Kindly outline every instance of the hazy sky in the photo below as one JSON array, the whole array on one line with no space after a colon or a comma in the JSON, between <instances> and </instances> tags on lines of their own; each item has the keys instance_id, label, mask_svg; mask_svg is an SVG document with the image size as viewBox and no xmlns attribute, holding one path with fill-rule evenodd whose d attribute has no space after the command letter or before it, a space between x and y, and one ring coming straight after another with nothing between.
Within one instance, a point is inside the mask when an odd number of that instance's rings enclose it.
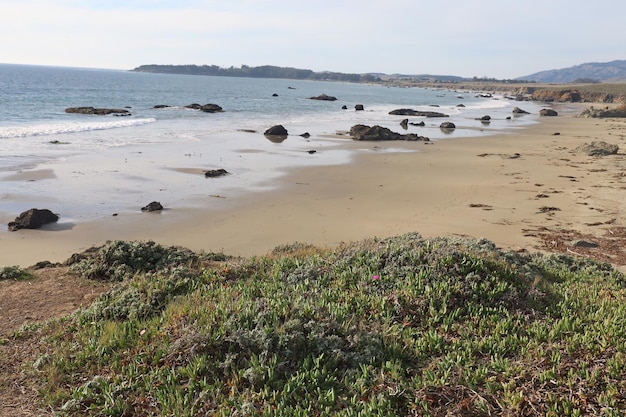
<instances>
[{"instance_id":1,"label":"hazy sky","mask_svg":"<svg viewBox=\"0 0 626 417\"><path fill-rule=\"evenodd\" d=\"M0 63L12 63L123 69L131 69L142 64L212 64L224 67L246 65L276 65L324 71L421 74L425 73L504 78L513 78L548 69L562 68L587 62L602 62L626 58L626 0L439 0L435 1L415 0L152 0L0 0Z\"/></svg>"}]
</instances>

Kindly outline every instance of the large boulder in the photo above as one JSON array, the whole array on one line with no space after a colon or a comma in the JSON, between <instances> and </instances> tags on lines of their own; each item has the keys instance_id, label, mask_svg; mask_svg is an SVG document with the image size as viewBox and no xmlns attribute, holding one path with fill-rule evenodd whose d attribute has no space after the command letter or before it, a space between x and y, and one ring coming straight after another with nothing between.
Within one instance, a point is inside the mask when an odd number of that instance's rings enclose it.
<instances>
[{"instance_id":1,"label":"large boulder","mask_svg":"<svg viewBox=\"0 0 626 417\"><path fill-rule=\"evenodd\" d=\"M512 111L513 114L530 114L529 112L522 109L518 107L515 107Z\"/></svg>"},{"instance_id":2,"label":"large boulder","mask_svg":"<svg viewBox=\"0 0 626 417\"><path fill-rule=\"evenodd\" d=\"M610 144L603 141L594 141L590 144L586 143L580 146L575 149L576 152L585 154L589 156L604 156L617 154L619 147L616 145Z\"/></svg>"},{"instance_id":3,"label":"large boulder","mask_svg":"<svg viewBox=\"0 0 626 417\"><path fill-rule=\"evenodd\" d=\"M264 132L264 135L275 136L288 136L288 132L286 128L284 126L280 125L276 125L271 127Z\"/></svg>"},{"instance_id":4,"label":"large boulder","mask_svg":"<svg viewBox=\"0 0 626 417\"><path fill-rule=\"evenodd\" d=\"M403 108L390 111L389 114L392 115L417 116L426 117L450 117L444 113L429 111L418 111L413 109Z\"/></svg>"},{"instance_id":5,"label":"large boulder","mask_svg":"<svg viewBox=\"0 0 626 417\"><path fill-rule=\"evenodd\" d=\"M84 114L95 115L107 115L111 114L120 115L130 115L129 111L125 109L102 108L86 107L72 107L64 109L66 113Z\"/></svg>"},{"instance_id":6,"label":"large boulder","mask_svg":"<svg viewBox=\"0 0 626 417\"><path fill-rule=\"evenodd\" d=\"M542 116L558 116L558 112L552 109L541 109L539 113L541 117Z\"/></svg>"},{"instance_id":7,"label":"large boulder","mask_svg":"<svg viewBox=\"0 0 626 417\"><path fill-rule=\"evenodd\" d=\"M321 95L313 97L311 97L309 98L313 100L332 101L336 101L337 99L336 97L327 95L325 94L321 94Z\"/></svg>"},{"instance_id":8,"label":"large boulder","mask_svg":"<svg viewBox=\"0 0 626 417\"><path fill-rule=\"evenodd\" d=\"M46 209L39 209L33 208L21 213L14 221L9 223L8 226L9 231L16 231L20 229L37 229L48 223L58 222L59 216Z\"/></svg>"},{"instance_id":9,"label":"large boulder","mask_svg":"<svg viewBox=\"0 0 626 417\"><path fill-rule=\"evenodd\" d=\"M429 141L429 138L417 135L418 134L402 134L394 132L387 128L376 125L371 127L366 125L362 125L354 125L350 130L350 135L354 140L365 141L385 141L394 140L417 141Z\"/></svg>"},{"instance_id":10,"label":"large boulder","mask_svg":"<svg viewBox=\"0 0 626 417\"><path fill-rule=\"evenodd\" d=\"M450 122L444 122L440 124L440 128L446 130L451 130L456 129L456 125L454 123Z\"/></svg>"}]
</instances>

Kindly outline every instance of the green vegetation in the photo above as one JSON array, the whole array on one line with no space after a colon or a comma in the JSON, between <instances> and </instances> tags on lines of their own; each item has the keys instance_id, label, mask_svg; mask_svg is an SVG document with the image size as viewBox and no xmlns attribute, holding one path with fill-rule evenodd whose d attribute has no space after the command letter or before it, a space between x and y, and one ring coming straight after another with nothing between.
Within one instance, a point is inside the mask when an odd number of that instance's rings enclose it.
<instances>
[{"instance_id":1,"label":"green vegetation","mask_svg":"<svg viewBox=\"0 0 626 417\"><path fill-rule=\"evenodd\" d=\"M17 266L9 266L7 267L0 267L0 280L21 280L30 278L31 274L27 271L24 270Z\"/></svg>"},{"instance_id":2,"label":"green vegetation","mask_svg":"<svg viewBox=\"0 0 626 417\"><path fill-rule=\"evenodd\" d=\"M626 407L626 280L608 264L564 256L533 255L501 251L490 242L455 239L423 239L416 233L387 239L373 239L325 250L302 244L281 246L267 256L247 259L199 255L150 243L112 243L75 264L74 272L93 277L120 281L88 308L32 331L41 342L41 356L25 372L40 385L43 399L63 416L206 416L390 416L395 415L620 416ZM29 337L28 328L15 337Z\"/></svg>"}]
</instances>

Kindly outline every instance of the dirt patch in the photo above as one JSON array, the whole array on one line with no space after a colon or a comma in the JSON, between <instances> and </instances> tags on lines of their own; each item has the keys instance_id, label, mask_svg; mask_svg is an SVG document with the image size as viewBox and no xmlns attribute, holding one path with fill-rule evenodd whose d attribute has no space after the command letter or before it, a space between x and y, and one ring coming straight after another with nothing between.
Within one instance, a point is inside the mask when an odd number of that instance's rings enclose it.
<instances>
[{"instance_id":1,"label":"dirt patch","mask_svg":"<svg viewBox=\"0 0 626 417\"><path fill-rule=\"evenodd\" d=\"M38 348L39 340L36 335L31 335L27 338L15 337L15 334L22 326L66 315L81 307L87 306L103 292L110 288L110 284L88 280L68 274L67 267L52 267L33 271L34 279L16 281L10 280L0 281L0 388L0 417L16 417L53 415L53 411L44 409L39 406L38 387L27 384L24 374L24 365L35 361L40 353Z\"/></svg>"},{"instance_id":2,"label":"dirt patch","mask_svg":"<svg viewBox=\"0 0 626 417\"><path fill-rule=\"evenodd\" d=\"M610 263L622 270L626 265L626 227L622 226L616 226L605 230L597 235L585 234L575 230L555 229L551 229L544 227L537 229L525 229L524 232L526 236L536 237L538 240L537 249L548 252L559 253L590 258L596 260Z\"/></svg>"}]
</instances>

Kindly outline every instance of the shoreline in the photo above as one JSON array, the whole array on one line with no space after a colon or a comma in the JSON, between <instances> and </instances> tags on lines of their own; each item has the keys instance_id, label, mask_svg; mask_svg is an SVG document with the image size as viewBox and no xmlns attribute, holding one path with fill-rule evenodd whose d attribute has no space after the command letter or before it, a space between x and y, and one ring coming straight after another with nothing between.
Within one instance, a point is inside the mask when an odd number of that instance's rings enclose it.
<instances>
[{"instance_id":1,"label":"shoreline","mask_svg":"<svg viewBox=\"0 0 626 417\"><path fill-rule=\"evenodd\" d=\"M153 240L163 245L183 246L195 251L220 252L237 256L264 255L278 245L296 242L332 247L341 243L373 237L385 237L415 231L426 237L453 236L489 239L502 248L533 251L541 249L536 234L543 229L571 229L593 235L605 231L599 224L618 224L624 213L619 197L622 181L618 175L626 165L624 154L595 158L573 153L573 149L586 142L602 140L622 146L626 133L626 122L618 119L579 119L572 116L580 113L581 106L563 105L555 105L560 116L540 118L539 123L527 125L510 133L438 140L430 144L351 142L341 146L350 149L378 147L409 150L417 148L419 152L356 152L352 161L345 164L295 168L275 181L278 187L260 192L238 195L236 199L211 197L211 207L179 207L159 213L132 213L85 222L50 225L41 230L23 230L16 232L0 232L0 243L3 247L0 265L29 267L40 261L63 262L73 254L112 240ZM42 168L37 175L50 176L50 172Z\"/></svg>"}]
</instances>

